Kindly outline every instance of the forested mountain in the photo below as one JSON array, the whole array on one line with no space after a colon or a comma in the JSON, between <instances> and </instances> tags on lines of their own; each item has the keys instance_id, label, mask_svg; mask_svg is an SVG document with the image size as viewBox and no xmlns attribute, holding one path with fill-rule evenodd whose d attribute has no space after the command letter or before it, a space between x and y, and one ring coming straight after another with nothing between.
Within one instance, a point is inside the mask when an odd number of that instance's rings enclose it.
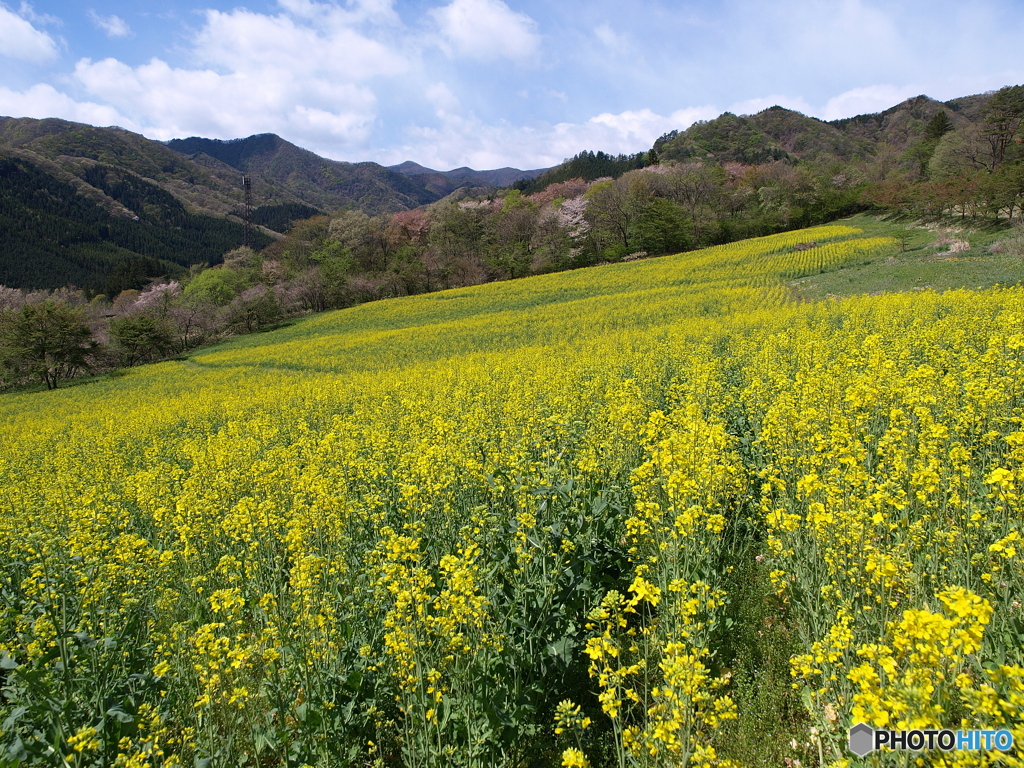
<instances>
[{"instance_id":1,"label":"forested mountain","mask_svg":"<svg viewBox=\"0 0 1024 768\"><path fill-rule=\"evenodd\" d=\"M674 131L660 138L653 146L660 159L681 161L711 159L719 162L762 163L776 160L801 161L849 161L873 158L881 151L906 150L911 143L921 137L928 122L940 112L946 114L952 127L957 128L981 117L973 109L971 117L960 114L963 107L955 100L945 104L921 95L907 100L885 111L827 122L776 106L750 116L736 116L728 112L711 121L699 122L682 132Z\"/></svg>"},{"instance_id":2,"label":"forested mountain","mask_svg":"<svg viewBox=\"0 0 1024 768\"><path fill-rule=\"evenodd\" d=\"M262 247L288 230L297 219L345 208L380 214L410 209L438 200L460 186L503 185L523 174L513 168L484 173L461 168L444 174L426 169L424 174L399 173L374 163L345 163L325 159L269 133L229 142L196 138L161 143L116 127L100 128L57 119L0 118L0 285L29 288L52 288L69 285L110 293L143 285L153 277L178 273L194 263L214 264L245 240L242 173L252 178L252 245Z\"/></svg>"},{"instance_id":3,"label":"forested mountain","mask_svg":"<svg viewBox=\"0 0 1024 768\"><path fill-rule=\"evenodd\" d=\"M124 289L140 287L156 276L179 274L192 264L219 263L224 253L244 243L243 199L238 170L219 162L196 163L158 142L119 128L101 128L55 119L0 118L0 284L12 287L51 288L68 285L114 294ZM262 247L290 227L293 221L321 212L282 187L254 179L255 200L253 244Z\"/></svg>"},{"instance_id":4,"label":"forested mountain","mask_svg":"<svg viewBox=\"0 0 1024 768\"><path fill-rule=\"evenodd\" d=\"M507 167L493 170L479 171L466 167L457 168L450 171L438 171L427 168L411 161L407 161L399 165L389 166L389 170L416 178L424 183L427 189L438 194L446 195L457 189L470 185L480 187L506 187L516 182L531 180L544 173L546 169L522 170Z\"/></svg>"},{"instance_id":5,"label":"forested mountain","mask_svg":"<svg viewBox=\"0 0 1024 768\"><path fill-rule=\"evenodd\" d=\"M200 164L213 165L212 160L251 176L274 188L286 190L296 200L326 211L348 208L355 208L373 214L409 209L437 200L440 196L427 190L424 184L374 163L351 163L329 160L296 146L273 134L261 134L242 139L226 141L194 137L168 141L167 147Z\"/></svg>"},{"instance_id":6,"label":"forested mountain","mask_svg":"<svg viewBox=\"0 0 1024 768\"><path fill-rule=\"evenodd\" d=\"M180 273L191 264L216 262L244 239L244 225L229 219L190 212L182 202L156 184L120 167L96 163L83 167L80 185L71 184L23 154L0 149L0 285L15 287L54 288L70 285L114 295L125 289L141 287L154 277ZM260 231L252 233L254 245L266 246L272 239ZM80 194L83 185L87 185L96 195Z\"/></svg>"},{"instance_id":7,"label":"forested mountain","mask_svg":"<svg viewBox=\"0 0 1024 768\"><path fill-rule=\"evenodd\" d=\"M616 178L631 170L662 162L738 163L749 166L781 161L791 164L870 161L882 154L906 152L915 143L924 139L928 123L939 113L946 114L949 129L960 129L984 120L984 109L992 94L981 94L940 102L923 95L912 98L881 112L827 122L776 105L753 115L738 116L727 112L710 121L699 121L684 131L674 130L657 139L650 152L615 156L601 152L584 151L534 178L518 182L515 186L525 193L539 192L548 185L577 177L589 181L605 176Z\"/></svg>"},{"instance_id":8,"label":"forested mountain","mask_svg":"<svg viewBox=\"0 0 1024 768\"><path fill-rule=\"evenodd\" d=\"M242 203L238 172L223 163L200 164L188 160L162 143L116 127L100 128L56 119L0 118L0 147L20 153L21 157L53 173L56 168L64 172L63 181L72 176L80 179L87 168L97 163L124 169L165 189L195 212L221 216L237 213ZM300 201L285 191L256 182L254 193L260 205Z\"/></svg>"},{"instance_id":9,"label":"forested mountain","mask_svg":"<svg viewBox=\"0 0 1024 768\"><path fill-rule=\"evenodd\" d=\"M342 280L376 287L359 295L429 290L432 286L476 282L647 254L666 253L818 223L865 209L1015 222L1024 206L1024 86L1009 86L999 91L940 102L920 95L879 113L826 122L777 106L749 116L726 114L659 137L650 150L626 156L586 150L548 171L454 169L443 173L409 162L392 167L327 160L269 133L226 142L195 137L160 143L118 128L99 128L58 120L0 119L0 284L18 287L54 287L70 284L111 293L202 263L216 264L244 239L242 175L253 178L252 243L258 250L313 215L289 241L266 252L267 259L288 261L290 271L316 266ZM512 183L516 197L497 190Z\"/></svg>"},{"instance_id":10,"label":"forested mountain","mask_svg":"<svg viewBox=\"0 0 1024 768\"><path fill-rule=\"evenodd\" d=\"M743 117L729 113L661 136L649 151L626 156L584 151L534 179L517 182L514 187L531 197L576 179L591 183L603 178L615 179L620 199L617 230L620 249L650 251L684 243L678 233L689 231L689 242L706 244L823 221L860 210L875 210L925 216L950 216L1006 223L1018 220L1024 203L1024 86L1016 85L991 92L940 102L925 96L916 96L882 112L827 122L777 106ZM662 220L655 228L676 235L651 238L650 217ZM654 172L661 180L635 174Z\"/></svg>"},{"instance_id":11,"label":"forested mountain","mask_svg":"<svg viewBox=\"0 0 1024 768\"><path fill-rule=\"evenodd\" d=\"M262 257L292 275L306 269L323 307L390 296L677 252L818 224L863 211L908 215L948 226L951 218L996 229L1020 222L1024 207L1024 86L1008 86L995 93L941 102L917 96L881 113L828 123L776 106L747 117L730 114L661 136L649 151L624 156L586 150L536 178L520 180L504 193L450 198L416 210L374 217L347 211L298 223L285 239L265 248Z\"/></svg>"}]
</instances>

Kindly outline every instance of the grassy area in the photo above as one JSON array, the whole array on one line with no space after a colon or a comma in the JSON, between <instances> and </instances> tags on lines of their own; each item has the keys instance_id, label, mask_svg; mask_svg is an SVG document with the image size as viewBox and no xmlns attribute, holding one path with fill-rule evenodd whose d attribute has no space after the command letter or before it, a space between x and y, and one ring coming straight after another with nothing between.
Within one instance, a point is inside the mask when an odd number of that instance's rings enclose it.
<instances>
[{"instance_id":1,"label":"grassy area","mask_svg":"<svg viewBox=\"0 0 1024 768\"><path fill-rule=\"evenodd\" d=\"M986 289L997 285L1009 286L1024 283L1024 256L1018 247L1015 252L992 253L992 245L1019 237L1015 232L995 229L968 231L939 226L924 227L918 224L880 221L863 214L843 221L870 233L897 238L895 247L874 253L862 263L799 278L788 283L796 300L814 301L836 296L869 295L914 290Z\"/></svg>"}]
</instances>

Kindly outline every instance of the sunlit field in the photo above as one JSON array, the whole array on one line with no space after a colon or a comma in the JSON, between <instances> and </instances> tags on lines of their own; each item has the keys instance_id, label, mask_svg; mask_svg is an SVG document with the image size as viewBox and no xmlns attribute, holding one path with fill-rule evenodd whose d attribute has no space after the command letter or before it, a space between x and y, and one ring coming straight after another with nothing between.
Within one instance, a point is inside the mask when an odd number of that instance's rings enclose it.
<instances>
[{"instance_id":1,"label":"sunlit field","mask_svg":"<svg viewBox=\"0 0 1024 768\"><path fill-rule=\"evenodd\" d=\"M1009 728L1018 745L1013 752L876 753L865 765L1024 765L1024 583L1021 503L1024 481L1024 288L910 293L795 304L784 281L864 262L895 242L837 224L672 256L367 304L71 389L0 397L0 750L0 766L509 766L848 765L847 730L855 721L896 728Z\"/></svg>"}]
</instances>

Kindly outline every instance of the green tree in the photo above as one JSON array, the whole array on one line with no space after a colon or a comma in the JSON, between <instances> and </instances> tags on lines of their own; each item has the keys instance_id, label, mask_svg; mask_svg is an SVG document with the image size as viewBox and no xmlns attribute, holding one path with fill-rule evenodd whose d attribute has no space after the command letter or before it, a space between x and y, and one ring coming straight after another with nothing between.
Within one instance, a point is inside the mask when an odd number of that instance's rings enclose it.
<instances>
[{"instance_id":1,"label":"green tree","mask_svg":"<svg viewBox=\"0 0 1024 768\"><path fill-rule=\"evenodd\" d=\"M1013 144L1024 123L1024 86L1017 85L1002 88L994 94L984 109L984 122L982 132L991 147L992 161L993 167L1003 162L1009 149Z\"/></svg>"},{"instance_id":2,"label":"green tree","mask_svg":"<svg viewBox=\"0 0 1024 768\"><path fill-rule=\"evenodd\" d=\"M928 177L938 179L969 174L979 170L989 171L993 170L993 159L990 148L984 138L982 130L973 124L947 133L940 139L929 161Z\"/></svg>"},{"instance_id":3,"label":"green tree","mask_svg":"<svg viewBox=\"0 0 1024 768\"><path fill-rule=\"evenodd\" d=\"M75 377L80 371L91 369L91 359L98 346L79 311L59 302L47 301L40 303L27 305L16 311L0 312L0 364L15 377L37 378L51 390L56 389L60 380Z\"/></svg>"},{"instance_id":4,"label":"green tree","mask_svg":"<svg viewBox=\"0 0 1024 768\"><path fill-rule=\"evenodd\" d=\"M356 265L349 248L332 239L323 239L309 255L319 278L327 308L340 308L349 305L348 276L356 270Z\"/></svg>"},{"instance_id":5,"label":"green tree","mask_svg":"<svg viewBox=\"0 0 1024 768\"><path fill-rule=\"evenodd\" d=\"M909 146L904 154L906 158L918 164L919 174L923 177L927 176L928 165L942 137L954 129L953 124L944 110L943 110L936 113L925 127L922 139Z\"/></svg>"},{"instance_id":6,"label":"green tree","mask_svg":"<svg viewBox=\"0 0 1024 768\"><path fill-rule=\"evenodd\" d=\"M689 235L692 229L691 223L680 206L665 198L653 198L648 205L641 209L635 220L630 233L630 250L635 251L645 251L652 255L684 251L693 246Z\"/></svg>"},{"instance_id":7,"label":"green tree","mask_svg":"<svg viewBox=\"0 0 1024 768\"><path fill-rule=\"evenodd\" d=\"M435 269L443 287L449 287L450 277L462 264L473 262L480 263L480 246L484 235L481 211L478 207L464 207L455 202L446 202L440 204L431 211L431 223L427 238L433 260L437 263Z\"/></svg>"},{"instance_id":8,"label":"green tree","mask_svg":"<svg viewBox=\"0 0 1024 768\"><path fill-rule=\"evenodd\" d=\"M377 252L373 245L372 219L363 211L339 211L332 218L328 227L328 237L321 248L329 243L331 248L338 251L343 250L347 253L355 266L364 271L372 271L382 268ZM320 261L314 252L312 259Z\"/></svg>"},{"instance_id":9,"label":"green tree","mask_svg":"<svg viewBox=\"0 0 1024 768\"><path fill-rule=\"evenodd\" d=\"M209 301L218 306L226 306L239 293L243 286L242 276L229 268L221 267L202 271L192 279L184 289L184 294L187 298L204 299Z\"/></svg>"},{"instance_id":10,"label":"green tree","mask_svg":"<svg viewBox=\"0 0 1024 768\"><path fill-rule=\"evenodd\" d=\"M139 313L121 316L110 321L109 332L115 343L123 364L129 367L145 362L160 359L173 349L175 345L174 333L167 323L148 313Z\"/></svg>"},{"instance_id":11,"label":"green tree","mask_svg":"<svg viewBox=\"0 0 1024 768\"><path fill-rule=\"evenodd\" d=\"M924 134L925 140L932 140L936 142L955 127L945 110L939 110L933 117L926 126Z\"/></svg>"},{"instance_id":12,"label":"green tree","mask_svg":"<svg viewBox=\"0 0 1024 768\"><path fill-rule=\"evenodd\" d=\"M506 195L498 212L490 214L485 220L483 233L485 248L481 249L488 265L496 276L515 278L525 276L530 270L532 255L531 242L535 233L538 215L538 207L523 196L519 190L513 189Z\"/></svg>"},{"instance_id":13,"label":"green tree","mask_svg":"<svg viewBox=\"0 0 1024 768\"><path fill-rule=\"evenodd\" d=\"M603 259L619 260L630 252L630 241L636 217L653 196L648 179L629 174L619 179L594 183L584 195L587 201L586 216L592 227L591 234L598 252Z\"/></svg>"},{"instance_id":14,"label":"green tree","mask_svg":"<svg viewBox=\"0 0 1024 768\"><path fill-rule=\"evenodd\" d=\"M269 290L261 283L242 292L228 307L228 313L232 323L248 332L252 332L278 321L282 315L280 305L273 291Z\"/></svg>"},{"instance_id":15,"label":"green tree","mask_svg":"<svg viewBox=\"0 0 1024 768\"><path fill-rule=\"evenodd\" d=\"M978 191L981 204L990 215L997 221L1005 214L1011 224L1014 219L1014 212L1024 205L1024 163L1003 163L991 173L981 178Z\"/></svg>"},{"instance_id":16,"label":"green tree","mask_svg":"<svg viewBox=\"0 0 1024 768\"><path fill-rule=\"evenodd\" d=\"M720 202L726 178L726 172L719 166L698 162L692 162L676 166L660 180L662 193L682 206L689 216L693 229L693 239L698 246L704 244L703 239L705 231L709 229L723 207Z\"/></svg>"}]
</instances>

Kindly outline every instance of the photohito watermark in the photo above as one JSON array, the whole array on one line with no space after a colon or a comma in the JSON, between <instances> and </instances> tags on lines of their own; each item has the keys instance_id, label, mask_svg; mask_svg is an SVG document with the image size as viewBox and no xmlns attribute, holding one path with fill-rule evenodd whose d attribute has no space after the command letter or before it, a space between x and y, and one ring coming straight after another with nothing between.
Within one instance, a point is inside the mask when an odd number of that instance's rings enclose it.
<instances>
[{"instance_id":1,"label":"photohito watermark","mask_svg":"<svg viewBox=\"0 0 1024 768\"><path fill-rule=\"evenodd\" d=\"M972 730L929 729L899 730L875 729L861 722L849 729L849 750L861 758L873 751L886 747L893 750L921 751L938 749L944 751L969 750L973 751L988 750L1010 751L1014 745L1014 735L1007 729L995 730L976 729Z\"/></svg>"}]
</instances>

